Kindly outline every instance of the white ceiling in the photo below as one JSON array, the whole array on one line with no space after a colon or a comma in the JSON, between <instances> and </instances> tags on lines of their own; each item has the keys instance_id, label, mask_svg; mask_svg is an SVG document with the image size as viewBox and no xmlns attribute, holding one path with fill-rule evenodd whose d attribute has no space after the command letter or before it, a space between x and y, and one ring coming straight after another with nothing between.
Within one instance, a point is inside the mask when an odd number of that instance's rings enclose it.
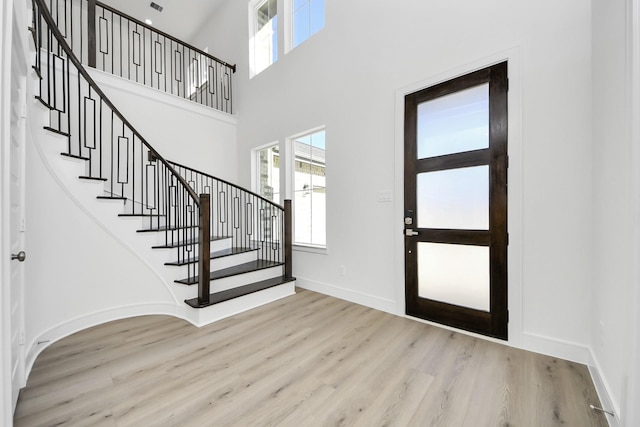
<instances>
[{"instance_id":1,"label":"white ceiling","mask_svg":"<svg viewBox=\"0 0 640 427\"><path fill-rule=\"evenodd\" d=\"M224 0L99 0L108 5L131 16L144 22L146 19L150 19L154 27L183 41L190 42L198 29L211 17L215 10ZM163 7L162 13L150 7L152 1Z\"/></svg>"}]
</instances>

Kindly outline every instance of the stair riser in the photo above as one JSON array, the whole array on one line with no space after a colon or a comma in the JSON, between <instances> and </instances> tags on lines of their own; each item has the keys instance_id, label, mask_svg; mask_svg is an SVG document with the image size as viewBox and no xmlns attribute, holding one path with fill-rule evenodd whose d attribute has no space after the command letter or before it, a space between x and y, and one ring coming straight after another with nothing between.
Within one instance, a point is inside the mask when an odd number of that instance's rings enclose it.
<instances>
[{"instance_id":1,"label":"stair riser","mask_svg":"<svg viewBox=\"0 0 640 427\"><path fill-rule=\"evenodd\" d=\"M210 270L213 272L245 263L257 260L258 251L251 251L247 252L238 254L230 255L210 260Z\"/></svg>"},{"instance_id":2,"label":"stair riser","mask_svg":"<svg viewBox=\"0 0 640 427\"><path fill-rule=\"evenodd\" d=\"M270 303L295 294L295 282L291 282L240 297L204 308L190 311L191 320L198 326L203 326L208 324L262 305Z\"/></svg>"},{"instance_id":3,"label":"stair riser","mask_svg":"<svg viewBox=\"0 0 640 427\"><path fill-rule=\"evenodd\" d=\"M184 230L141 232L137 233L156 237L155 240L154 246L162 246L168 243L174 243L188 241L199 238L198 233L198 228L193 228L195 229ZM232 243L231 238L225 238L221 239L217 238L210 241L211 252L228 248L230 248Z\"/></svg>"},{"instance_id":4,"label":"stair riser","mask_svg":"<svg viewBox=\"0 0 640 427\"><path fill-rule=\"evenodd\" d=\"M232 247L232 243L231 238L224 238L222 239L215 239L210 242L210 252L212 252L230 249ZM158 233L136 233L139 235L143 235L147 237L151 243L151 246L160 246L165 244L165 241L156 235ZM165 261L166 262L174 261L176 259L172 259L171 255L175 258L171 251L176 251L176 248L154 248L155 251L164 252L170 254Z\"/></svg>"},{"instance_id":5,"label":"stair riser","mask_svg":"<svg viewBox=\"0 0 640 427\"><path fill-rule=\"evenodd\" d=\"M120 219L124 221L128 221L136 224L136 230L152 228L160 226L164 226L166 221L164 217L160 216L145 217L133 216L119 216Z\"/></svg>"},{"instance_id":6,"label":"stair riser","mask_svg":"<svg viewBox=\"0 0 640 427\"><path fill-rule=\"evenodd\" d=\"M214 280L210 282L210 292L212 293L230 289L250 283L269 279L275 277L282 276L283 272L283 267L281 266L274 267L265 269L242 274Z\"/></svg>"}]
</instances>

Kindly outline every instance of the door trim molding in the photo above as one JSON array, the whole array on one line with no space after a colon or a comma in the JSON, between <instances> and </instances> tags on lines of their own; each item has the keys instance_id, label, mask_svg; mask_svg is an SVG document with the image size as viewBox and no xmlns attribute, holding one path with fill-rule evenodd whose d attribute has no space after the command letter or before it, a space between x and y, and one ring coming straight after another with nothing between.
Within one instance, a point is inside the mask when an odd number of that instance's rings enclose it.
<instances>
[{"instance_id":1,"label":"door trim molding","mask_svg":"<svg viewBox=\"0 0 640 427\"><path fill-rule=\"evenodd\" d=\"M2 59L0 67L0 166L0 283L0 378L0 424L11 425L12 420L11 377L11 339L10 318L9 265L10 250L9 183L9 173L10 107L11 92L10 87L11 69L13 5L13 1L3 1L0 7L0 55Z\"/></svg>"},{"instance_id":2,"label":"door trim molding","mask_svg":"<svg viewBox=\"0 0 640 427\"><path fill-rule=\"evenodd\" d=\"M508 208L509 216L508 230L510 239L508 250L508 281L509 285L508 304L510 315L510 321L508 327L508 344L517 348L521 344L523 328L522 316L523 270L522 262L523 246L523 204L522 200L523 184L522 174L523 168L522 147L523 143L522 130L522 82L521 49L517 46L512 48L479 58L465 64L440 72L420 81L408 85L396 90L395 97L395 134L394 154L395 160L394 187L395 192L394 221L394 266L396 314L407 317L405 313L405 282L403 222L404 211L404 100L406 95L504 61L509 62L509 84L508 103L509 107L508 138L509 172Z\"/></svg>"}]
</instances>

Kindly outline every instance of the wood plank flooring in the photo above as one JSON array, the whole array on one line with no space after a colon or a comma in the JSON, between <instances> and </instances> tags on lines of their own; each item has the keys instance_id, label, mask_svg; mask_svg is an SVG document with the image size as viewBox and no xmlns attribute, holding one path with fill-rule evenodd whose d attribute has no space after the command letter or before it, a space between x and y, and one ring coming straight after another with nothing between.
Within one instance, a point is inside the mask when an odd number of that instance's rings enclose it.
<instances>
[{"instance_id":1,"label":"wood plank flooring","mask_svg":"<svg viewBox=\"0 0 640 427\"><path fill-rule=\"evenodd\" d=\"M600 405L588 372L585 366L500 345L413 321L305 290L298 290L298 294L199 329L181 320L163 316L146 316L113 322L82 331L51 345L40 355L20 396L14 420L16 426L298 426L607 426L604 416L589 409L589 404Z\"/></svg>"}]
</instances>

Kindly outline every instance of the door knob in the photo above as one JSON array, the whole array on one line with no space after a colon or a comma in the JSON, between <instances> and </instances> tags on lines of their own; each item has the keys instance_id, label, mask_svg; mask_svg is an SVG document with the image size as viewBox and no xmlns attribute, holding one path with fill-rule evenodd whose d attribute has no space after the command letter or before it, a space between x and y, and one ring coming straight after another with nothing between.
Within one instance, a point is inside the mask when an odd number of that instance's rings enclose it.
<instances>
[{"instance_id":1,"label":"door knob","mask_svg":"<svg viewBox=\"0 0 640 427\"><path fill-rule=\"evenodd\" d=\"M405 229L405 235L408 236L415 236L419 235L419 232L415 231L412 229Z\"/></svg>"},{"instance_id":2,"label":"door knob","mask_svg":"<svg viewBox=\"0 0 640 427\"><path fill-rule=\"evenodd\" d=\"M11 260L17 260L20 262L24 262L26 258L26 253L23 251L21 251L17 254L12 254L11 256Z\"/></svg>"}]
</instances>

